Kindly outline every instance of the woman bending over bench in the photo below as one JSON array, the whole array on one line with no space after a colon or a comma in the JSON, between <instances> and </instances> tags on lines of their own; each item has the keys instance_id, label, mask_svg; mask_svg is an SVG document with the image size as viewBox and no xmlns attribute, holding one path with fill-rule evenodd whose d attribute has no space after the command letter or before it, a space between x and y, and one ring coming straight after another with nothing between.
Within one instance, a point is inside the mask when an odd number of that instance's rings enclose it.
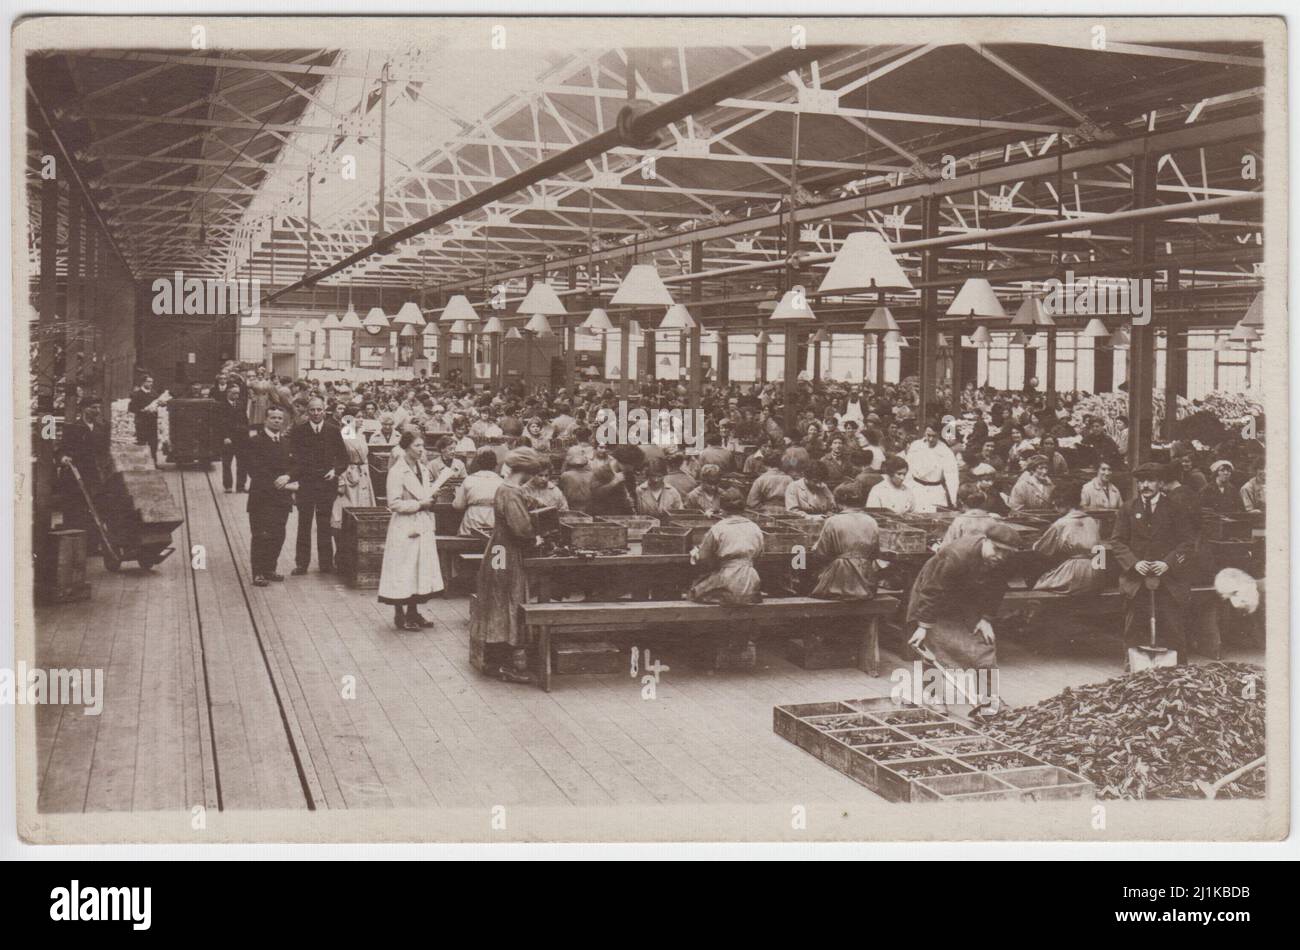
<instances>
[{"instance_id":1,"label":"woman bending over bench","mask_svg":"<svg viewBox=\"0 0 1300 950\"><path fill-rule=\"evenodd\" d=\"M695 553L694 561L709 572L693 585L688 595L691 600L702 603L723 604L755 604L761 602L760 579L753 561L763 552L763 534L757 525L742 514L746 507L746 498L735 488L722 493L719 504L725 517L710 529Z\"/></svg>"}]
</instances>

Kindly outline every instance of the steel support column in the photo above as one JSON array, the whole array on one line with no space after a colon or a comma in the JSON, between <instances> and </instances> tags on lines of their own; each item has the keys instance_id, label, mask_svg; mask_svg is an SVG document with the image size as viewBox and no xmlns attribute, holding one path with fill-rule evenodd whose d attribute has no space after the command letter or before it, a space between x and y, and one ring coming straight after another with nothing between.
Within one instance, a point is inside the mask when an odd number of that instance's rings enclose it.
<instances>
[{"instance_id":1,"label":"steel support column","mask_svg":"<svg viewBox=\"0 0 1300 950\"><path fill-rule=\"evenodd\" d=\"M921 293L919 360L919 426L925 426L930 420L933 404L936 399L936 369L938 318L937 288L932 285L924 288ZM922 201L922 218L923 238L939 237L939 199L929 195ZM939 270L939 249L927 249L922 254L922 281L932 281L937 279Z\"/></svg>"},{"instance_id":2,"label":"steel support column","mask_svg":"<svg viewBox=\"0 0 1300 950\"><path fill-rule=\"evenodd\" d=\"M1128 462L1131 469L1149 458L1153 432L1152 428L1155 360L1153 326L1149 323L1144 325L1132 324L1128 366L1129 418ZM1147 153L1133 163L1133 207L1137 209L1150 207L1156 204L1157 163L1159 154ZM1153 280L1155 272L1149 268L1155 256L1155 239L1157 224L1154 220L1144 219L1133 225L1132 258L1141 268L1135 276L1140 279Z\"/></svg>"}]
</instances>

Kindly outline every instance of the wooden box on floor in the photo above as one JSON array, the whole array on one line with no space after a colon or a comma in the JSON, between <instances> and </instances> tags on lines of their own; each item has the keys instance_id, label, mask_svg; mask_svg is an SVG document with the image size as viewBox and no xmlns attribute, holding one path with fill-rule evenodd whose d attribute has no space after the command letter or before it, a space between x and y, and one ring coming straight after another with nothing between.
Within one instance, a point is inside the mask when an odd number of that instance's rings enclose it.
<instances>
[{"instance_id":1,"label":"wooden box on floor","mask_svg":"<svg viewBox=\"0 0 1300 950\"><path fill-rule=\"evenodd\" d=\"M219 457L221 440L218 429L220 407L215 400L204 398L192 399L173 399L167 405L169 432L169 448L168 459L175 464L203 463L207 464Z\"/></svg>"},{"instance_id":2,"label":"wooden box on floor","mask_svg":"<svg viewBox=\"0 0 1300 950\"><path fill-rule=\"evenodd\" d=\"M391 514L387 508L344 508L336 558L337 566L346 583L354 589L378 589L384 546Z\"/></svg>"},{"instance_id":3,"label":"wooden box on floor","mask_svg":"<svg viewBox=\"0 0 1300 950\"><path fill-rule=\"evenodd\" d=\"M554 671L563 674L594 673L616 673L628 671L630 662L626 651L606 641L561 641L556 642L553 648Z\"/></svg>"},{"instance_id":4,"label":"wooden box on floor","mask_svg":"<svg viewBox=\"0 0 1300 950\"><path fill-rule=\"evenodd\" d=\"M790 662L807 670L857 668L859 664L859 644L852 638L817 635L809 635L789 642L786 655Z\"/></svg>"},{"instance_id":5,"label":"wooden box on floor","mask_svg":"<svg viewBox=\"0 0 1300 950\"><path fill-rule=\"evenodd\" d=\"M40 546L36 569L36 596L38 601L44 604L58 604L86 599L92 590L86 580L86 533L76 528L48 532Z\"/></svg>"},{"instance_id":6,"label":"wooden box on floor","mask_svg":"<svg viewBox=\"0 0 1300 950\"><path fill-rule=\"evenodd\" d=\"M712 668L719 671L753 671L756 665L756 644L752 641L738 641L719 644L711 648Z\"/></svg>"}]
</instances>

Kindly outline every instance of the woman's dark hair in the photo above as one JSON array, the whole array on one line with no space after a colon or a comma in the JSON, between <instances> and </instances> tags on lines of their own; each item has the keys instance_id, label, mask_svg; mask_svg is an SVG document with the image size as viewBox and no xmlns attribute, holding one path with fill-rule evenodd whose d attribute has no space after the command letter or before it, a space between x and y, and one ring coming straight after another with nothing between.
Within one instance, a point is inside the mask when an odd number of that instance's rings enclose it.
<instances>
[{"instance_id":1,"label":"woman's dark hair","mask_svg":"<svg viewBox=\"0 0 1300 950\"><path fill-rule=\"evenodd\" d=\"M399 448L403 450L407 449L418 439L422 441L423 437L421 433L412 429L404 429L399 437Z\"/></svg>"},{"instance_id":2,"label":"woman's dark hair","mask_svg":"<svg viewBox=\"0 0 1300 950\"><path fill-rule=\"evenodd\" d=\"M443 451L444 449L453 448L455 444L455 440L449 436L443 436L437 442L436 447L439 452Z\"/></svg>"},{"instance_id":3,"label":"woman's dark hair","mask_svg":"<svg viewBox=\"0 0 1300 950\"><path fill-rule=\"evenodd\" d=\"M1052 499L1054 507L1060 510L1066 510L1083 507L1081 498L1083 483L1079 482L1059 482L1053 487Z\"/></svg>"},{"instance_id":4,"label":"woman's dark hair","mask_svg":"<svg viewBox=\"0 0 1300 950\"><path fill-rule=\"evenodd\" d=\"M729 489L722 493L719 500L719 505L723 511L729 514L738 514L743 512L746 507L746 497L737 489Z\"/></svg>"},{"instance_id":5,"label":"woman's dark hair","mask_svg":"<svg viewBox=\"0 0 1300 950\"><path fill-rule=\"evenodd\" d=\"M469 473L486 470L496 470L498 463L497 455L491 448L486 448L478 451L474 457L469 467Z\"/></svg>"},{"instance_id":6,"label":"woman's dark hair","mask_svg":"<svg viewBox=\"0 0 1300 950\"><path fill-rule=\"evenodd\" d=\"M812 481L818 483L824 483L828 476L828 471L826 465L819 460L814 459L807 464L804 471L804 475L805 481Z\"/></svg>"},{"instance_id":7,"label":"woman's dark hair","mask_svg":"<svg viewBox=\"0 0 1300 950\"><path fill-rule=\"evenodd\" d=\"M843 507L860 507L863 502L863 495L859 486L855 481L848 481L842 483L834 489L833 495L836 503Z\"/></svg>"},{"instance_id":8,"label":"woman's dark hair","mask_svg":"<svg viewBox=\"0 0 1300 950\"><path fill-rule=\"evenodd\" d=\"M649 461L646 472L648 477L664 477L667 473L668 467L665 461L661 458L655 458Z\"/></svg>"},{"instance_id":9,"label":"woman's dark hair","mask_svg":"<svg viewBox=\"0 0 1300 950\"><path fill-rule=\"evenodd\" d=\"M879 444L883 437L881 430L875 427L869 427L865 429L865 436L870 444Z\"/></svg>"},{"instance_id":10,"label":"woman's dark hair","mask_svg":"<svg viewBox=\"0 0 1300 950\"><path fill-rule=\"evenodd\" d=\"M882 470L887 477L901 471L905 472L908 468L908 464L905 459L897 456L886 458L882 466Z\"/></svg>"},{"instance_id":11,"label":"woman's dark hair","mask_svg":"<svg viewBox=\"0 0 1300 950\"><path fill-rule=\"evenodd\" d=\"M966 484L959 489L958 496L959 504L968 509L981 509L986 507L988 503L988 496L973 484Z\"/></svg>"}]
</instances>

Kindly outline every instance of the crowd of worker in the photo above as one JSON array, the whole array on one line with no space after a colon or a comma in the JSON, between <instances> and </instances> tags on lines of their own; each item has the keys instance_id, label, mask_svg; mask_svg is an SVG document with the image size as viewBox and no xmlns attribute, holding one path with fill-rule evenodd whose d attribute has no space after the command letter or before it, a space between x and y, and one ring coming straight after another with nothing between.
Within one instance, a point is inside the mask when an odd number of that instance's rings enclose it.
<instances>
[{"instance_id":1,"label":"crowd of worker","mask_svg":"<svg viewBox=\"0 0 1300 950\"><path fill-rule=\"evenodd\" d=\"M991 618L964 616L998 588L995 574L1020 536L1002 520L1017 511L1060 515L1033 548L1053 565L1036 583L1039 590L1079 593L1097 589L1103 580L1092 555L1101 540L1113 544L1126 577L1167 576L1155 609L1169 615L1162 625L1181 646L1179 571L1203 510L1229 514L1264 510L1263 445L1236 434L1214 447L1173 444L1169 463L1126 471L1124 450L1099 417L1070 424L1077 395L967 387L955 402L942 390L928 418L918 418L915 389L906 385L798 384L788 413L780 383L702 387L704 433L696 444L641 438L641 444L611 444L601 437L602 423L629 403L650 413L687 409L688 393L678 382L647 382L629 396L590 382L555 392L446 386L431 378L355 383L274 378L265 367L227 366L210 385L183 393L219 403L225 491L250 491L255 585L281 579L274 564L291 500L299 508L296 574L309 569L314 523L320 569L331 570L342 508L387 504L400 526L384 571L402 583L381 583L381 601L395 605L395 622L405 630L429 625L414 609L444 586L432 551L421 552L416 536L432 536L435 488L455 476L454 506L463 512L460 534L490 536L520 557L534 543L525 513L543 507L602 515L661 515L692 508L720 517L696 553L703 575L688 596L718 603L751 603L760 596L754 563L764 539L746 512L791 512L824 517L815 553L823 558L817 596L856 598L874 594L878 519L954 509L960 511L913 586L908 625L916 623L913 645L965 668L985 661L992 641ZM517 648L502 674L520 676L522 633L499 629L523 576L519 565L480 580L481 618L471 624L484 636ZM131 396L138 438L157 448L156 395L149 379ZM1133 596L1125 629L1142 630L1146 599ZM1092 508L1118 511L1113 537L1104 538ZM1128 499L1113 478L1123 471L1134 483ZM935 612L936 598L954 606L953 618Z\"/></svg>"}]
</instances>

